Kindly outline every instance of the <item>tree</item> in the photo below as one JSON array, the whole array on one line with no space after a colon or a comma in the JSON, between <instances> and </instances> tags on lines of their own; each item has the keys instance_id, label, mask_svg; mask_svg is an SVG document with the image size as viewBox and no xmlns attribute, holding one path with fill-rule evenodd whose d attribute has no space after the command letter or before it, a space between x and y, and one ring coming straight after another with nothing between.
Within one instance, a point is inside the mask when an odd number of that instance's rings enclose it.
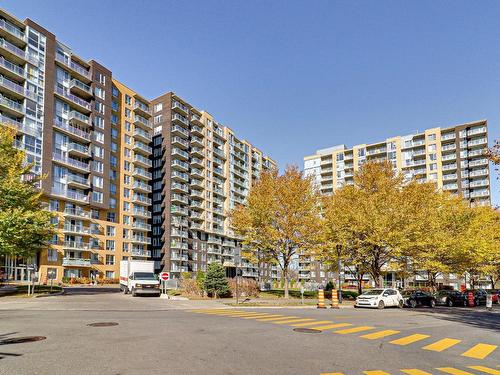
<instances>
[{"instance_id":1,"label":"tree","mask_svg":"<svg viewBox=\"0 0 500 375\"><path fill-rule=\"evenodd\" d=\"M0 125L0 255L8 255L28 257L34 256L38 252L47 247L49 241L55 232L55 228L50 221L52 214L44 209L41 199L42 192L36 187L40 179L35 177L31 172L32 165L25 163L25 153L13 147L15 136L14 130Z\"/></svg>"},{"instance_id":2,"label":"tree","mask_svg":"<svg viewBox=\"0 0 500 375\"><path fill-rule=\"evenodd\" d=\"M284 280L285 298L289 297L290 266L294 258L301 254L305 254L313 250L318 243L321 225L319 220L320 214L320 201L318 193L313 189L311 179L304 177L296 166L287 167L283 175L278 175L277 171L264 172L261 177L252 187L247 198L247 204L237 206L230 214L231 224L237 235L241 236L245 249L244 256L280 266Z\"/></svg>"},{"instance_id":3,"label":"tree","mask_svg":"<svg viewBox=\"0 0 500 375\"><path fill-rule=\"evenodd\" d=\"M488 149L486 154L490 161L492 161L496 168L497 174L499 170L498 166L500 165L500 140L495 140L495 144L489 149ZM499 178L500 178L500 177L496 177Z\"/></svg>"},{"instance_id":4,"label":"tree","mask_svg":"<svg viewBox=\"0 0 500 375\"><path fill-rule=\"evenodd\" d=\"M335 191L333 195L325 199L324 204L325 223L323 232L330 250L323 249L323 254L327 257L332 257L331 249L334 249L335 256L342 256L357 274L357 279L360 287L363 273L368 272L377 285L381 287L382 270L392 262L410 251L423 246L423 239L427 230L426 224L432 203L427 198L435 194L435 187L431 184L405 183L403 175L395 171L389 162L367 162L354 174L354 185L347 185Z\"/></svg>"},{"instance_id":5,"label":"tree","mask_svg":"<svg viewBox=\"0 0 500 375\"><path fill-rule=\"evenodd\" d=\"M222 296L226 295L229 291L229 286L226 277L224 268L221 264L217 263L212 263L208 265L207 270L204 281L204 288L206 292L216 298Z\"/></svg>"}]
</instances>

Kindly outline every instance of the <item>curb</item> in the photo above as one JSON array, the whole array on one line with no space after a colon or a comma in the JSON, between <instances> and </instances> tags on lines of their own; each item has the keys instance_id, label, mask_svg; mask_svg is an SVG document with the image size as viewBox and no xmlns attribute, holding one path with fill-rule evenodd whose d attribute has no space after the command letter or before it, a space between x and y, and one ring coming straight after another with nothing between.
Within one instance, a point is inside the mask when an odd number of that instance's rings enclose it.
<instances>
[{"instance_id":1,"label":"curb","mask_svg":"<svg viewBox=\"0 0 500 375\"><path fill-rule=\"evenodd\" d=\"M227 305L227 308L232 308L236 309L240 308L251 309L317 309L317 306L312 305L302 306L277 306L279 305L271 306L247 306L243 305L233 306ZM339 306L339 309L349 309L354 308L354 306ZM336 310L338 309L334 309L332 310ZM331 308L326 308L329 309Z\"/></svg>"},{"instance_id":2,"label":"curb","mask_svg":"<svg viewBox=\"0 0 500 375\"><path fill-rule=\"evenodd\" d=\"M65 293L64 289L63 291L57 293L37 295L35 295L35 298L40 298L56 296L64 295Z\"/></svg>"}]
</instances>

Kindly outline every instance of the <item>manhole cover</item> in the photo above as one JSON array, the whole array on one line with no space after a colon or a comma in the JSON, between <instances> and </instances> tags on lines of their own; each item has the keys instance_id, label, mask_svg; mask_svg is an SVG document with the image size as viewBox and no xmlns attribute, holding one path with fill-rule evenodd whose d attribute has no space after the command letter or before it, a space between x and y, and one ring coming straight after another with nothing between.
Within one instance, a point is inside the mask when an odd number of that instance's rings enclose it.
<instances>
[{"instance_id":1,"label":"manhole cover","mask_svg":"<svg viewBox=\"0 0 500 375\"><path fill-rule=\"evenodd\" d=\"M6 339L0 340L0 345L17 344L29 342L32 342L44 340L47 338L44 336L29 336L27 337L23 337Z\"/></svg>"},{"instance_id":2,"label":"manhole cover","mask_svg":"<svg viewBox=\"0 0 500 375\"><path fill-rule=\"evenodd\" d=\"M119 324L115 322L96 322L98 323L93 323L87 324L87 326L96 327L104 327L115 326Z\"/></svg>"},{"instance_id":3,"label":"manhole cover","mask_svg":"<svg viewBox=\"0 0 500 375\"><path fill-rule=\"evenodd\" d=\"M294 332L307 333L319 333L323 332L321 330L305 328L297 328L293 329Z\"/></svg>"}]
</instances>

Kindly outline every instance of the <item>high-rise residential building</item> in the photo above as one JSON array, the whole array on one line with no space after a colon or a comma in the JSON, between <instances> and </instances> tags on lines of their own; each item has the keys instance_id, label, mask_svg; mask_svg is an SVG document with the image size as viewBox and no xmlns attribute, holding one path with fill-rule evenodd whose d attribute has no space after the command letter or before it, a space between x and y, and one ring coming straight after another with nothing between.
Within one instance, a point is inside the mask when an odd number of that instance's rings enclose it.
<instances>
[{"instance_id":1,"label":"high-rise residential building","mask_svg":"<svg viewBox=\"0 0 500 375\"><path fill-rule=\"evenodd\" d=\"M204 271L209 263L218 262L226 266L230 275L235 266L235 255L239 253L239 243L230 228L227 216L228 212L237 205L244 202L253 181L258 178L261 171L275 167L275 162L245 140L238 139L231 129L220 124L208 112L200 111L174 93L170 92L152 100L154 134L153 139L153 156L152 257L156 262L156 269L170 271L173 278L178 278L184 272ZM257 266L243 260L241 265L243 276L258 277Z\"/></svg>"},{"instance_id":2,"label":"high-rise residential building","mask_svg":"<svg viewBox=\"0 0 500 375\"><path fill-rule=\"evenodd\" d=\"M0 124L17 129L15 145L26 152L27 161L34 163L33 174L46 176L40 184L48 209L56 213L53 223L58 229L49 247L32 259L9 257L0 258L0 266L9 278L20 281L29 279L26 264L36 264L40 280L89 277L118 278L120 259L154 259L158 270L169 270L177 278L182 271L194 272L205 268L207 263L216 261L227 266L230 273L239 244L231 230L226 215L235 204L243 202L252 183L263 170L274 168L275 162L247 142L237 139L230 129L217 123L209 113L198 110L171 92L151 101L114 79L111 71L94 60L87 61L76 54L53 34L29 19L22 21L0 9ZM257 268L244 260L242 267L244 276L257 277Z\"/></svg>"},{"instance_id":3,"label":"high-rise residential building","mask_svg":"<svg viewBox=\"0 0 500 375\"><path fill-rule=\"evenodd\" d=\"M353 184L353 174L367 161L390 161L397 170L403 173L407 181L414 179L421 182L434 182L438 189L462 196L475 205L490 205L489 163L485 153L488 143L487 120L482 120L444 128L434 128L408 135L391 137L383 141L370 144L360 144L351 148L341 145L319 150L315 154L304 158L304 174L313 176L316 185L322 194L330 194L336 189L348 184ZM331 275L324 267L306 256L300 259L299 274L301 279L323 282Z\"/></svg>"}]
</instances>

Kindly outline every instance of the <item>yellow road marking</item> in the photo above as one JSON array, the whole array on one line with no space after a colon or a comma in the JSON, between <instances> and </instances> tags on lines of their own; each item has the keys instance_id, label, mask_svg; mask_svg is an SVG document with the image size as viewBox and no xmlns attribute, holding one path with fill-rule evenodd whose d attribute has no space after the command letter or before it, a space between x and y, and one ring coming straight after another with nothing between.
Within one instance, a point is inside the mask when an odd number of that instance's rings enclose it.
<instances>
[{"instance_id":1,"label":"yellow road marking","mask_svg":"<svg viewBox=\"0 0 500 375\"><path fill-rule=\"evenodd\" d=\"M477 359L483 359L485 358L494 351L497 347L496 345L483 344L481 343L476 345L467 351L460 355L464 356Z\"/></svg>"},{"instance_id":2,"label":"yellow road marking","mask_svg":"<svg viewBox=\"0 0 500 375\"><path fill-rule=\"evenodd\" d=\"M293 319L282 321L278 321L273 323L275 324L279 324L296 323L303 322L310 321L308 322L315 320L313 319L303 318L305 319Z\"/></svg>"},{"instance_id":3,"label":"yellow road marking","mask_svg":"<svg viewBox=\"0 0 500 375\"><path fill-rule=\"evenodd\" d=\"M340 330L336 331L333 333L342 334L347 334L361 332L363 331L375 329L375 327L367 326L358 326L360 327L356 327Z\"/></svg>"},{"instance_id":4,"label":"yellow road marking","mask_svg":"<svg viewBox=\"0 0 500 375\"><path fill-rule=\"evenodd\" d=\"M206 315L211 315L228 316L234 316L247 315L251 314L250 315L260 314L259 313L251 312L228 312L224 313L206 313Z\"/></svg>"},{"instance_id":5,"label":"yellow road marking","mask_svg":"<svg viewBox=\"0 0 500 375\"><path fill-rule=\"evenodd\" d=\"M319 375L345 375L342 373L338 373L339 372L335 373L322 373Z\"/></svg>"},{"instance_id":6,"label":"yellow road marking","mask_svg":"<svg viewBox=\"0 0 500 375\"><path fill-rule=\"evenodd\" d=\"M390 341L391 344L400 345L408 345L410 344L424 339L430 337L429 335L419 334L414 334L396 340Z\"/></svg>"},{"instance_id":7,"label":"yellow road marking","mask_svg":"<svg viewBox=\"0 0 500 375\"><path fill-rule=\"evenodd\" d=\"M214 311L212 312L202 312L203 314L214 315L224 315L241 314L247 313L249 312L239 311L222 311L220 312Z\"/></svg>"},{"instance_id":8,"label":"yellow road marking","mask_svg":"<svg viewBox=\"0 0 500 375\"><path fill-rule=\"evenodd\" d=\"M244 319L258 319L263 317L260 315L256 315L258 316L244 317L242 318ZM271 315L268 314L265 316L269 318L274 317L283 317L283 315Z\"/></svg>"},{"instance_id":9,"label":"yellow road marking","mask_svg":"<svg viewBox=\"0 0 500 375\"><path fill-rule=\"evenodd\" d=\"M500 371L488 367L480 366L467 366L470 368L479 371L494 375L500 375ZM500 365L498 366L499 368L500 366Z\"/></svg>"},{"instance_id":10,"label":"yellow road marking","mask_svg":"<svg viewBox=\"0 0 500 375\"><path fill-rule=\"evenodd\" d=\"M263 318L269 315L267 314L249 313L245 314L232 314L224 315L222 316L231 317L258 317L256 316Z\"/></svg>"},{"instance_id":11,"label":"yellow road marking","mask_svg":"<svg viewBox=\"0 0 500 375\"><path fill-rule=\"evenodd\" d=\"M360 337L371 340L385 337L399 333L400 333L400 331L394 330L383 330L381 331L380 331L368 334L361 336Z\"/></svg>"},{"instance_id":12,"label":"yellow road marking","mask_svg":"<svg viewBox=\"0 0 500 375\"><path fill-rule=\"evenodd\" d=\"M323 324L334 323L331 321L313 321L315 322L310 322L297 324L293 324L290 326L295 327L304 327L311 326L319 324Z\"/></svg>"},{"instance_id":13,"label":"yellow road marking","mask_svg":"<svg viewBox=\"0 0 500 375\"><path fill-rule=\"evenodd\" d=\"M383 371L377 370L373 370L369 371L363 371L364 374L369 375L390 375L390 374Z\"/></svg>"},{"instance_id":14,"label":"yellow road marking","mask_svg":"<svg viewBox=\"0 0 500 375\"><path fill-rule=\"evenodd\" d=\"M429 373L428 372L417 369L402 369L401 371L404 373L411 375L433 375Z\"/></svg>"},{"instance_id":15,"label":"yellow road marking","mask_svg":"<svg viewBox=\"0 0 500 375\"><path fill-rule=\"evenodd\" d=\"M326 330L343 327L349 326L353 325L349 323L337 323L339 324L326 325L324 326L314 327L314 329L321 330Z\"/></svg>"},{"instance_id":16,"label":"yellow road marking","mask_svg":"<svg viewBox=\"0 0 500 375\"><path fill-rule=\"evenodd\" d=\"M440 340L428 345L423 347L423 349L432 351L441 352L461 342L462 340L447 338L443 338L445 339Z\"/></svg>"},{"instance_id":17,"label":"yellow road marking","mask_svg":"<svg viewBox=\"0 0 500 375\"><path fill-rule=\"evenodd\" d=\"M454 375L474 375L470 373L465 371L450 367L445 367L443 368L437 368L437 370Z\"/></svg>"},{"instance_id":18,"label":"yellow road marking","mask_svg":"<svg viewBox=\"0 0 500 375\"><path fill-rule=\"evenodd\" d=\"M276 318L267 318L257 319L257 321L264 321L262 322L272 321L288 319L293 318L299 318L296 316L284 316L286 317Z\"/></svg>"}]
</instances>

